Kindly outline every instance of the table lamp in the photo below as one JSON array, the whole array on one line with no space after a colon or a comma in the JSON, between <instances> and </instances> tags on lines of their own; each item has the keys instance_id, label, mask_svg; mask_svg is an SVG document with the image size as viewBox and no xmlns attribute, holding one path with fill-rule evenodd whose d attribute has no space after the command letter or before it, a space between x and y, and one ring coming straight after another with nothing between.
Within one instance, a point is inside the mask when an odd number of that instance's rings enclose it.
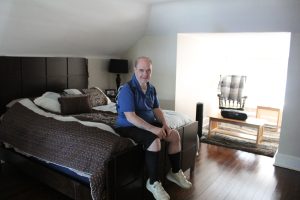
<instances>
[{"instance_id":1,"label":"table lamp","mask_svg":"<svg viewBox=\"0 0 300 200\"><path fill-rule=\"evenodd\" d=\"M122 59L110 59L109 64L108 71L112 73L117 73L116 81L117 89L117 91L120 86L121 81L120 74L121 73L128 73L128 60Z\"/></svg>"}]
</instances>

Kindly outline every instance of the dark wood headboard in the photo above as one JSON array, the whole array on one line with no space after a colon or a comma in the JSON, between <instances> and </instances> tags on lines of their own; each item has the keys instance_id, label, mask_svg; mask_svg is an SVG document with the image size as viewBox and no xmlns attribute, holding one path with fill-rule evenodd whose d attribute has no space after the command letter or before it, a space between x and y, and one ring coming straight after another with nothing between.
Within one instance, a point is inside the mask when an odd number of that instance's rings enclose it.
<instances>
[{"instance_id":1,"label":"dark wood headboard","mask_svg":"<svg viewBox=\"0 0 300 200\"><path fill-rule=\"evenodd\" d=\"M40 95L47 91L61 92L67 88L88 88L88 76L87 59L83 58L50 57L14 57L0 56L0 113L2 113L6 110L5 105L9 102L14 99L26 97L35 97Z\"/></svg>"}]
</instances>

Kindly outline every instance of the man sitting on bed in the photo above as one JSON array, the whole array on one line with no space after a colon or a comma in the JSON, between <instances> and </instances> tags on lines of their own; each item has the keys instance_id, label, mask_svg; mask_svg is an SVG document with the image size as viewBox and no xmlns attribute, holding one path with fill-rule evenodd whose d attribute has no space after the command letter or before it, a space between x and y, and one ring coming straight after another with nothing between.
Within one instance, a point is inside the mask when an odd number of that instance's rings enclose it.
<instances>
[{"instance_id":1,"label":"man sitting on bed","mask_svg":"<svg viewBox=\"0 0 300 200\"><path fill-rule=\"evenodd\" d=\"M168 149L168 153L172 168L167 175L167 179L186 189L190 188L192 185L186 178L181 169L180 162L181 140L178 131L170 128L167 124L162 111L159 106L159 102L157 98L155 87L149 83L152 71L152 61L147 57L139 57L136 61L134 67L134 73L131 80L123 86L118 95L117 103L118 117L116 123L116 130L121 136L130 138L139 144L142 144L145 150L145 161L149 176L145 187L150 191L157 200L166 200L170 199L169 195L164 189L161 184L158 173L159 169L159 153L161 149L161 140L164 140L169 143Z\"/></svg>"}]
</instances>

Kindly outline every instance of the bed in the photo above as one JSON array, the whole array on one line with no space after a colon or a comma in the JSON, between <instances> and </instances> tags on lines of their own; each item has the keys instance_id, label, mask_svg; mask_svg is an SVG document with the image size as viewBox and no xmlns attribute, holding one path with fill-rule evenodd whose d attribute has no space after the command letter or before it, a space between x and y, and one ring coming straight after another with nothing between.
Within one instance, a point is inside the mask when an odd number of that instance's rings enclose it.
<instances>
[{"instance_id":1,"label":"bed","mask_svg":"<svg viewBox=\"0 0 300 200\"><path fill-rule=\"evenodd\" d=\"M34 100L47 92L60 93L69 88L84 89L88 88L88 80L87 61L83 58L7 57L0 57L0 95L1 99L0 106L1 115L7 110L5 117L1 124L2 128L22 119L24 124L18 125L19 129L14 131L22 135L21 139L8 140L10 129L0 129L2 136L0 151L0 159L5 162L11 163L19 169L47 184L51 187L74 199L143 199L145 192L145 186L144 157L142 148L128 139L119 137L110 129L115 116L113 103L94 109L88 114L83 115L79 114L72 115L71 120L69 116L61 116L56 113L49 113L39 107L35 108ZM193 173L197 144L197 121L187 121L177 128L182 136L182 152L181 159L183 171L189 169ZM93 151L85 150L82 156L87 158L85 164L71 159L67 161L72 155L64 157L59 154L57 150L67 145L68 140L78 142L69 146L76 145L77 149L93 147ZM166 157L166 144L163 144L163 150L161 154L161 175L163 179L170 166ZM62 137L61 132L54 137L49 138L49 129L58 127L62 129L72 130L72 139L70 134ZM57 146L53 147L50 143L46 143L38 149L31 149L27 147L35 143L39 144L51 140L56 137ZM37 126L41 126L35 130L41 130L34 135L33 126L26 128L25 124L30 124L35 120ZM85 122L95 124L103 123L107 128L86 126ZM96 136L99 129L106 129L102 132L110 139L105 139L101 136ZM12 107L7 109L6 105L13 100L23 98L19 101L15 101ZM106 145L105 151L97 146L98 141ZM101 162L95 158L104 152L106 153ZM80 151L72 152L69 148L66 152L79 155ZM170 111L164 111L172 117L174 113ZM36 117L44 112L48 116ZM68 126L64 121L69 119ZM44 160L46 154L51 155ZM85 133L84 137L79 133ZM59 121L62 117L65 120ZM103 117L98 117L100 113ZM83 143L88 145L84 147Z\"/></svg>"}]
</instances>

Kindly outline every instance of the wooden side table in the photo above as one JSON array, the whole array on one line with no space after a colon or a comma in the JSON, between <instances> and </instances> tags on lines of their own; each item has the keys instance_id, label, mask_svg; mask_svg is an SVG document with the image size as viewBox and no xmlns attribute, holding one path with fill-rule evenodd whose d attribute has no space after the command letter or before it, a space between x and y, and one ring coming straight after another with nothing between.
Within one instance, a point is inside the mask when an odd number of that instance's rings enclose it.
<instances>
[{"instance_id":1,"label":"wooden side table","mask_svg":"<svg viewBox=\"0 0 300 200\"><path fill-rule=\"evenodd\" d=\"M226 118L225 118L220 115L215 115L217 116L210 116L209 119L209 123L208 138L211 137L211 133L217 132L219 133L233 136L248 139L254 139L256 140L256 144L260 144L263 138L263 136L265 120L262 119L250 118L244 121ZM218 123L225 123L254 128L257 130L256 134L254 135L250 134L252 133L245 134L239 133L241 132L236 132L223 130L218 128Z\"/></svg>"},{"instance_id":2,"label":"wooden side table","mask_svg":"<svg viewBox=\"0 0 300 200\"><path fill-rule=\"evenodd\" d=\"M264 119L262 114L264 111L267 112L272 112L276 114L276 129L275 127L276 132L278 131L280 124L281 110L278 108L269 107L263 106L257 106L256 114L256 118Z\"/></svg>"}]
</instances>

